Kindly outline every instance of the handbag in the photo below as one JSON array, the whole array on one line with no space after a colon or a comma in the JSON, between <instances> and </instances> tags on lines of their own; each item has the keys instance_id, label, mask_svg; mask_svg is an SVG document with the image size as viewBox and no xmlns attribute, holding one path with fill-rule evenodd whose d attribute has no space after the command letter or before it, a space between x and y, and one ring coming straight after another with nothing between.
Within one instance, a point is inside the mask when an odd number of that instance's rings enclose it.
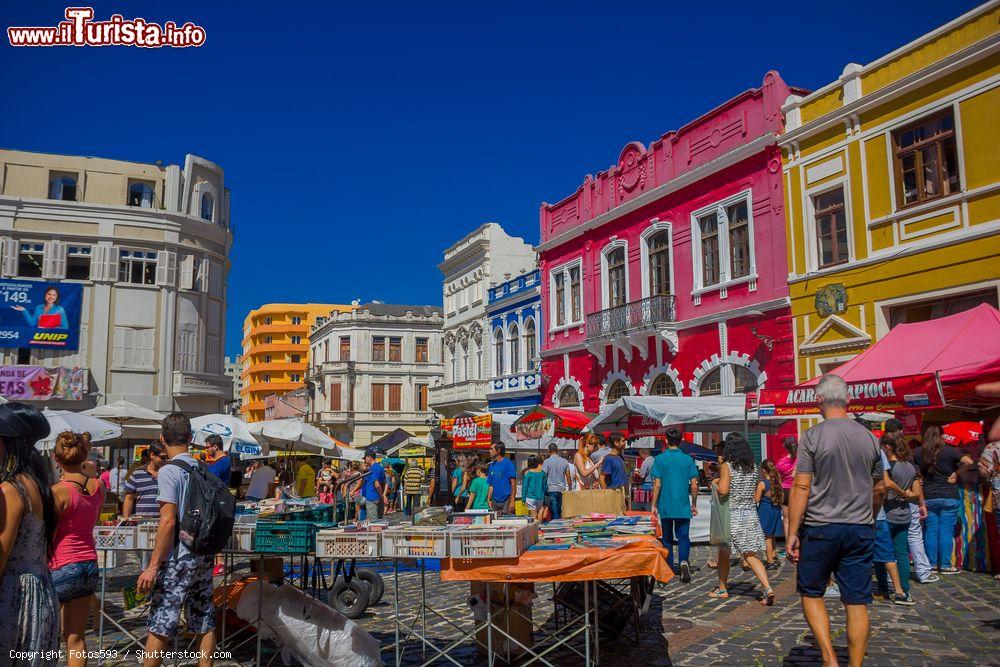
<instances>
[{"instance_id":1,"label":"handbag","mask_svg":"<svg viewBox=\"0 0 1000 667\"><path fill-rule=\"evenodd\" d=\"M713 485L712 489L710 523L710 544L715 545L728 545L730 541L730 512L728 502L728 495L725 500L721 500L718 493L717 487Z\"/></svg>"}]
</instances>

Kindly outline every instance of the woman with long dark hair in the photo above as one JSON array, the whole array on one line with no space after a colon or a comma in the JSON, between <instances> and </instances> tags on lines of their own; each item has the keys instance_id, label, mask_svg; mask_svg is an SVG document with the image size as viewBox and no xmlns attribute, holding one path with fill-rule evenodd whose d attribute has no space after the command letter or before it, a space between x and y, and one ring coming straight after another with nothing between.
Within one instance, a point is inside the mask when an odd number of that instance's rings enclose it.
<instances>
[{"instance_id":1,"label":"woman with long dark hair","mask_svg":"<svg viewBox=\"0 0 1000 667\"><path fill-rule=\"evenodd\" d=\"M957 486L958 474L975 466L972 458L944 442L940 428L936 426L930 426L925 429L921 446L914 451L914 458L923 480L923 489L927 513L924 535L925 548L932 568L937 568L940 574L956 574L960 571L951 565L955 543L955 531L960 503Z\"/></svg>"},{"instance_id":2,"label":"woman with long dark hair","mask_svg":"<svg viewBox=\"0 0 1000 667\"><path fill-rule=\"evenodd\" d=\"M40 666L57 664L57 651L60 641L58 604L47 562L58 521L45 462L35 448L36 442L48 436L50 431L48 422L39 410L26 404L13 402L0 406L0 492L4 501L0 513L0 605L0 647L18 649L33 657L4 664Z\"/></svg>"},{"instance_id":3,"label":"woman with long dark hair","mask_svg":"<svg viewBox=\"0 0 1000 667\"><path fill-rule=\"evenodd\" d=\"M728 496L730 513L730 538L729 549L719 548L718 569L719 584L709 595L716 598L728 599L727 585L731 556L742 556L763 587L762 605L773 606L775 596L759 554L765 550L765 541L757 511L755 499L759 475L752 451L742 435L730 433L726 439L719 479L715 482L720 499Z\"/></svg>"}]
</instances>

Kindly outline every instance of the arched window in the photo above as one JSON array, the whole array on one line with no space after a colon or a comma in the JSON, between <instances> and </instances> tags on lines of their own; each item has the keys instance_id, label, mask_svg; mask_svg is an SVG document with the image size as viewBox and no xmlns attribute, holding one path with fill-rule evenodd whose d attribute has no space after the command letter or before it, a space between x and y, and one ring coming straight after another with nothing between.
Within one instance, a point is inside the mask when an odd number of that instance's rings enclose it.
<instances>
[{"instance_id":1,"label":"arched window","mask_svg":"<svg viewBox=\"0 0 1000 667\"><path fill-rule=\"evenodd\" d=\"M496 376L499 377L505 375L504 352L504 341L502 329L496 329L494 333L494 349Z\"/></svg>"},{"instance_id":2,"label":"arched window","mask_svg":"<svg viewBox=\"0 0 1000 667\"><path fill-rule=\"evenodd\" d=\"M580 406L580 400L579 395L575 387L568 385L558 392L559 408L574 408Z\"/></svg>"},{"instance_id":3,"label":"arched window","mask_svg":"<svg viewBox=\"0 0 1000 667\"><path fill-rule=\"evenodd\" d=\"M509 365L510 373L514 374L520 372L520 350L519 329L516 323L512 322L509 326L509 335L508 339L510 352L509 357Z\"/></svg>"},{"instance_id":4,"label":"arched window","mask_svg":"<svg viewBox=\"0 0 1000 667\"><path fill-rule=\"evenodd\" d=\"M654 234L648 241L649 296L667 295L671 294L669 253L670 249L670 230L663 230Z\"/></svg>"},{"instance_id":5,"label":"arched window","mask_svg":"<svg viewBox=\"0 0 1000 667\"><path fill-rule=\"evenodd\" d=\"M533 318L529 318L524 324L525 328L523 336L525 344L525 348L526 366L529 371L534 371L536 368L537 345L535 323Z\"/></svg>"},{"instance_id":6,"label":"arched window","mask_svg":"<svg viewBox=\"0 0 1000 667\"><path fill-rule=\"evenodd\" d=\"M676 387L671 377L664 373L660 373L654 380L650 388L649 395L658 396L677 396Z\"/></svg>"},{"instance_id":7,"label":"arched window","mask_svg":"<svg viewBox=\"0 0 1000 667\"><path fill-rule=\"evenodd\" d=\"M738 394L745 393L749 391L756 391L757 385L757 381L755 377L747 367L733 365L732 367L734 372L735 380L734 392Z\"/></svg>"},{"instance_id":8,"label":"arched window","mask_svg":"<svg viewBox=\"0 0 1000 667\"><path fill-rule=\"evenodd\" d=\"M49 199L68 201L76 201L77 197L77 180L75 176L66 174L55 174L50 177Z\"/></svg>"},{"instance_id":9,"label":"arched window","mask_svg":"<svg viewBox=\"0 0 1000 667\"><path fill-rule=\"evenodd\" d=\"M483 348L481 340L478 338L473 338L474 352L473 379L479 380L482 372L482 362Z\"/></svg>"},{"instance_id":10,"label":"arched window","mask_svg":"<svg viewBox=\"0 0 1000 667\"><path fill-rule=\"evenodd\" d=\"M153 186L149 183L138 181L129 183L128 189L128 205L146 208L152 208L154 195Z\"/></svg>"},{"instance_id":11,"label":"arched window","mask_svg":"<svg viewBox=\"0 0 1000 667\"><path fill-rule=\"evenodd\" d=\"M201 199L201 208L200 217L207 221L214 221L214 210L215 206L214 199L211 193L203 191Z\"/></svg>"},{"instance_id":12,"label":"arched window","mask_svg":"<svg viewBox=\"0 0 1000 667\"><path fill-rule=\"evenodd\" d=\"M627 302L626 289L625 264L625 250L622 246L611 250L607 255L608 277L608 307L614 307L623 305Z\"/></svg>"},{"instance_id":13,"label":"arched window","mask_svg":"<svg viewBox=\"0 0 1000 667\"><path fill-rule=\"evenodd\" d=\"M609 405L613 403L624 396L630 395L628 386L624 381L619 379L613 382L605 394L605 404Z\"/></svg>"},{"instance_id":14,"label":"arched window","mask_svg":"<svg viewBox=\"0 0 1000 667\"><path fill-rule=\"evenodd\" d=\"M702 377L699 387L699 396L717 396L722 394L721 377L721 367L717 367Z\"/></svg>"}]
</instances>

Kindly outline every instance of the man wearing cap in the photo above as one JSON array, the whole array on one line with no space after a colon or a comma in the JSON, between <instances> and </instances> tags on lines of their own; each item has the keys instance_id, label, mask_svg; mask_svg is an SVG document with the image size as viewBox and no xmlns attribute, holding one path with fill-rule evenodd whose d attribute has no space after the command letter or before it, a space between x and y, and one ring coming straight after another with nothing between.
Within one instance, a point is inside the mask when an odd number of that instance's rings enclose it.
<instances>
[{"instance_id":1,"label":"man wearing cap","mask_svg":"<svg viewBox=\"0 0 1000 667\"><path fill-rule=\"evenodd\" d=\"M678 428L672 427L666 431L667 448L655 458L652 467L653 486L652 503L656 517L660 521L662 529L661 541L669 551L668 565L677 573L678 559L681 579L685 584L691 581L691 571L689 563L690 543L689 531L692 517L697 515L698 471L692 457L679 449L683 434Z\"/></svg>"}]
</instances>

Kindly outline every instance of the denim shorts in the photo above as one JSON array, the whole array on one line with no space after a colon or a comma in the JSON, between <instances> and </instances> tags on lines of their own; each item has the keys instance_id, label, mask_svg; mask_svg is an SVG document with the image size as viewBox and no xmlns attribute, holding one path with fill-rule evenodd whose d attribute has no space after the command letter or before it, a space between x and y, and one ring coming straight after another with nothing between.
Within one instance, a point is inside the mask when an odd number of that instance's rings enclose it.
<instances>
[{"instance_id":1,"label":"denim shorts","mask_svg":"<svg viewBox=\"0 0 1000 667\"><path fill-rule=\"evenodd\" d=\"M66 603L75 599L91 596L95 592L99 582L99 573L96 560L68 564L52 572L52 580L60 603Z\"/></svg>"},{"instance_id":2,"label":"denim shorts","mask_svg":"<svg viewBox=\"0 0 1000 667\"><path fill-rule=\"evenodd\" d=\"M801 531L801 541L799 561L797 572L797 590L804 597L820 598L824 595L831 576L835 578L840 590L841 601L845 604L870 604L872 600L872 578L875 529L872 525L848 524L826 524L813 526L804 526Z\"/></svg>"}]
</instances>

